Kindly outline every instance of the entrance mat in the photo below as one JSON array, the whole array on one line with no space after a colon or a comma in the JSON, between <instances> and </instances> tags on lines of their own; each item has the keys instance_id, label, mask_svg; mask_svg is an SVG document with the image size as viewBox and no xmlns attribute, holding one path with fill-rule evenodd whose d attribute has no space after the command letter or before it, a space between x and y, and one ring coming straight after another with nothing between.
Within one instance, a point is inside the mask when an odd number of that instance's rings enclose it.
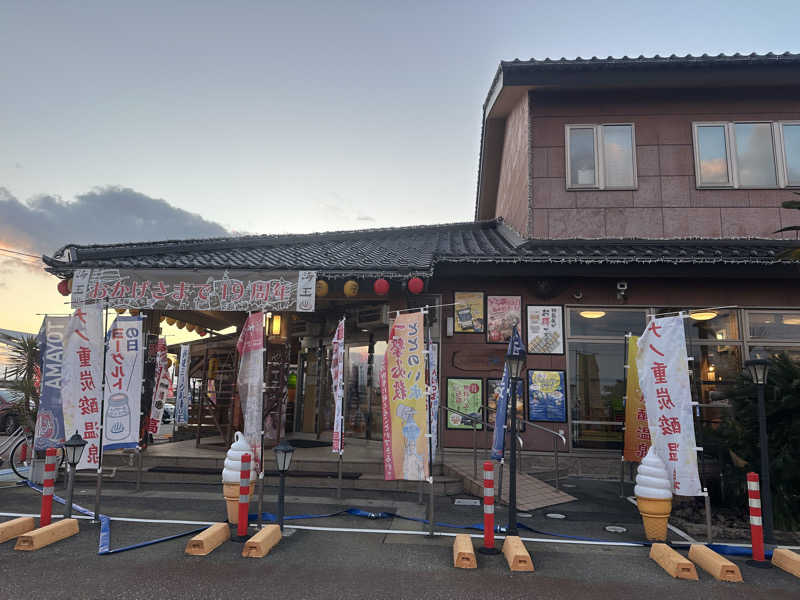
<instances>
[{"instance_id":1,"label":"entrance mat","mask_svg":"<svg viewBox=\"0 0 800 600\"><path fill-rule=\"evenodd\" d=\"M198 475L220 475L221 471L215 468L193 467L167 466L156 466L148 469L148 472L159 473L193 474ZM293 471L289 470L285 476L290 477L329 478L334 479L338 477L337 471ZM342 479L353 480L359 479L362 473L358 472L350 472L342 471ZM276 470L264 470L265 477L278 477L280 473Z\"/></svg>"},{"instance_id":2,"label":"entrance mat","mask_svg":"<svg viewBox=\"0 0 800 600\"><path fill-rule=\"evenodd\" d=\"M315 440L303 439L292 439L287 442L295 448L306 448L329 447L333 445L329 442Z\"/></svg>"}]
</instances>

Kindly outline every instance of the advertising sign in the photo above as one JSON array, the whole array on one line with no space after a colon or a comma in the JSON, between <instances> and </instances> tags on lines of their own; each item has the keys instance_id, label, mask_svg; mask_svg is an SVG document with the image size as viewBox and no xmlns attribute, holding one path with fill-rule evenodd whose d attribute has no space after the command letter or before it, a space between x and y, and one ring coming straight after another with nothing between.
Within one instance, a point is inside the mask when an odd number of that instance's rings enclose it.
<instances>
[{"instance_id":1,"label":"advertising sign","mask_svg":"<svg viewBox=\"0 0 800 600\"><path fill-rule=\"evenodd\" d=\"M487 379L487 420L490 424L490 429L494 429L498 405L502 391L502 379ZM517 383L516 398L517 410L517 414L520 419L525 419L524 400L524 382L520 379Z\"/></svg>"},{"instance_id":2,"label":"advertising sign","mask_svg":"<svg viewBox=\"0 0 800 600\"><path fill-rule=\"evenodd\" d=\"M139 439L139 422L143 367L142 317L137 316L117 316L107 334L108 345L106 361L105 409L103 447L106 450L137 447Z\"/></svg>"},{"instance_id":3,"label":"advertising sign","mask_svg":"<svg viewBox=\"0 0 800 600\"><path fill-rule=\"evenodd\" d=\"M438 344L429 341L428 345L429 355L428 353L429 361L428 369L429 377L429 396L431 420L432 450L431 462L435 460L436 451L438 444L439 418L440 391L439 386L438 359Z\"/></svg>"},{"instance_id":4,"label":"advertising sign","mask_svg":"<svg viewBox=\"0 0 800 600\"><path fill-rule=\"evenodd\" d=\"M507 361L504 366L503 374L500 385L501 389L497 401L496 424L494 432L491 455L492 459L500 461L504 458L504 450L507 413L511 388L511 379ZM523 354L525 352L521 337L516 327L513 327L506 354L515 356Z\"/></svg>"},{"instance_id":5,"label":"advertising sign","mask_svg":"<svg viewBox=\"0 0 800 600\"><path fill-rule=\"evenodd\" d=\"M423 315L421 311L400 314L394 322L389 338L386 354L385 376L382 374L382 388L388 393L384 395L384 445L385 479L426 480L429 476L429 460L428 425L424 345Z\"/></svg>"},{"instance_id":6,"label":"advertising sign","mask_svg":"<svg viewBox=\"0 0 800 600\"><path fill-rule=\"evenodd\" d=\"M627 359L626 380L625 428L624 441L624 451L623 456L625 461L634 462L641 462L651 445L651 439L647 419L647 413L639 382L636 358L639 336L628 336L626 354Z\"/></svg>"},{"instance_id":7,"label":"advertising sign","mask_svg":"<svg viewBox=\"0 0 800 600\"><path fill-rule=\"evenodd\" d=\"M455 333L484 333L485 329L484 306L484 296L483 292L457 292L454 293L454 302L455 320L454 329Z\"/></svg>"},{"instance_id":8,"label":"advertising sign","mask_svg":"<svg viewBox=\"0 0 800 600\"><path fill-rule=\"evenodd\" d=\"M527 350L529 354L564 354L563 316L562 306L539 306L527 305Z\"/></svg>"},{"instance_id":9,"label":"advertising sign","mask_svg":"<svg viewBox=\"0 0 800 600\"><path fill-rule=\"evenodd\" d=\"M272 272L237 270L93 269L76 270L73 280L72 297L73 306L102 302L113 308L201 311L284 311L313 312L315 308L316 271L276 271Z\"/></svg>"},{"instance_id":10,"label":"advertising sign","mask_svg":"<svg viewBox=\"0 0 800 600\"><path fill-rule=\"evenodd\" d=\"M190 399L189 379L190 357L190 346L182 343L179 361L179 367L176 397L175 421L177 425L184 425L188 423L188 414Z\"/></svg>"},{"instance_id":11,"label":"advertising sign","mask_svg":"<svg viewBox=\"0 0 800 600\"><path fill-rule=\"evenodd\" d=\"M342 454L343 448L343 407L344 385L343 381L344 359L344 342L345 320L344 318L339 322L332 341L332 349L331 366L332 388L334 399L334 427L332 439L332 452ZM359 386L361 386L361 370L359 370ZM366 372L363 373L365 378Z\"/></svg>"},{"instance_id":12,"label":"advertising sign","mask_svg":"<svg viewBox=\"0 0 800 600\"><path fill-rule=\"evenodd\" d=\"M42 361L42 380L38 413L36 422L34 446L36 450L45 450L52 447L57 448L62 447L65 440L64 420L62 406L62 372L64 361L64 340L69 320L68 316L46 316L43 322L40 338L40 353Z\"/></svg>"},{"instance_id":13,"label":"advertising sign","mask_svg":"<svg viewBox=\"0 0 800 600\"><path fill-rule=\"evenodd\" d=\"M483 419L483 388L481 379L471 379L449 378L447 382L447 406L478 419ZM471 421L461 415L447 411L447 429L474 429ZM483 429L483 423L477 422L474 427L479 430Z\"/></svg>"},{"instance_id":14,"label":"advertising sign","mask_svg":"<svg viewBox=\"0 0 800 600\"><path fill-rule=\"evenodd\" d=\"M688 364L683 318L677 317L652 318L637 344L637 355L636 359L639 383L645 402L649 430L656 453L666 465L672 476L674 494L686 496L698 496L703 494L699 480Z\"/></svg>"},{"instance_id":15,"label":"advertising sign","mask_svg":"<svg viewBox=\"0 0 800 600\"><path fill-rule=\"evenodd\" d=\"M161 421L164 409L164 405L168 396L171 379L169 374L167 354L166 339L162 337L158 341L156 353L156 367L154 381L153 394L151 404L150 414L147 426L147 431L154 435L158 432L159 425Z\"/></svg>"},{"instance_id":16,"label":"advertising sign","mask_svg":"<svg viewBox=\"0 0 800 600\"><path fill-rule=\"evenodd\" d=\"M260 469L261 463L261 432L263 428L262 418L264 363L264 315L261 311L250 314L244 325L237 343L237 351L239 355L239 368L237 376L237 387L243 410L244 423L243 434L253 453L256 458L256 463Z\"/></svg>"},{"instance_id":17,"label":"advertising sign","mask_svg":"<svg viewBox=\"0 0 800 600\"><path fill-rule=\"evenodd\" d=\"M557 370L528 370L528 379L529 421L566 422L567 418L566 411L566 389L565 372Z\"/></svg>"},{"instance_id":18,"label":"advertising sign","mask_svg":"<svg viewBox=\"0 0 800 600\"><path fill-rule=\"evenodd\" d=\"M522 315L520 296L489 296L487 300L487 343L507 343L511 338L512 332L514 328L521 329Z\"/></svg>"}]
</instances>

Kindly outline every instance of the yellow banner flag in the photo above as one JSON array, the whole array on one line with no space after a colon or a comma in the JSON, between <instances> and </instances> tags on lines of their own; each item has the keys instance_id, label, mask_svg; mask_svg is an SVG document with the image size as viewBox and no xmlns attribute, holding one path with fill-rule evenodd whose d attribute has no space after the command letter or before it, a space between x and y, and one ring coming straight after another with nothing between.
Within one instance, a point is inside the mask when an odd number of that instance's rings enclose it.
<instances>
[{"instance_id":1,"label":"yellow banner flag","mask_svg":"<svg viewBox=\"0 0 800 600\"><path fill-rule=\"evenodd\" d=\"M627 343L627 368L624 449L624 460L631 462L641 462L650 446L651 442L644 399L640 388L636 360L638 349L637 344L640 336L629 336Z\"/></svg>"}]
</instances>

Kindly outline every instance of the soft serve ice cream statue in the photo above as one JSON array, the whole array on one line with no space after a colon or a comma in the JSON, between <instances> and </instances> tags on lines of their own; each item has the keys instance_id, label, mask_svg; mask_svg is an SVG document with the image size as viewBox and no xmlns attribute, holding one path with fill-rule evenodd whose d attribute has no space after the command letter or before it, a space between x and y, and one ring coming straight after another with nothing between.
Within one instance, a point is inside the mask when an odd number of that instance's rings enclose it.
<instances>
[{"instance_id":1,"label":"soft serve ice cream statue","mask_svg":"<svg viewBox=\"0 0 800 600\"><path fill-rule=\"evenodd\" d=\"M643 520L647 540L665 541L667 537L667 526L672 504L672 482L664 461L657 455L653 446L651 446L637 471L634 493L637 499L637 505Z\"/></svg>"}]
</instances>

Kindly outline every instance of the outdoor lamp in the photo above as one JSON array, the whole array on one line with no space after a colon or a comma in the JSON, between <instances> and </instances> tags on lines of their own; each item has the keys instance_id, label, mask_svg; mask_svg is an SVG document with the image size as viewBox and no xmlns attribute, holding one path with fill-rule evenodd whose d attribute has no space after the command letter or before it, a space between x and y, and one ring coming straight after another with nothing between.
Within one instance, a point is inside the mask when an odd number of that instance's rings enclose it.
<instances>
[{"instance_id":1,"label":"outdoor lamp","mask_svg":"<svg viewBox=\"0 0 800 600\"><path fill-rule=\"evenodd\" d=\"M272 317L271 330L271 334L277 336L281 335L281 315L277 314Z\"/></svg>"},{"instance_id":2,"label":"outdoor lamp","mask_svg":"<svg viewBox=\"0 0 800 600\"><path fill-rule=\"evenodd\" d=\"M283 474L289 470L293 452L295 448L284 440L282 440L274 449L276 456L277 468L279 472Z\"/></svg>"},{"instance_id":3,"label":"outdoor lamp","mask_svg":"<svg viewBox=\"0 0 800 600\"><path fill-rule=\"evenodd\" d=\"M69 472L67 494L67 498L65 504L64 518L71 518L74 480L76 467L80 460L87 442L80 436L76 430L75 434L68 439L63 446L66 454L66 458L69 465Z\"/></svg>"},{"instance_id":4,"label":"outdoor lamp","mask_svg":"<svg viewBox=\"0 0 800 600\"><path fill-rule=\"evenodd\" d=\"M745 366L748 370L753 382L759 385L766 385L767 379L767 375L770 363L769 360L757 358L755 359L745 361Z\"/></svg>"},{"instance_id":5,"label":"outdoor lamp","mask_svg":"<svg viewBox=\"0 0 800 600\"><path fill-rule=\"evenodd\" d=\"M506 363L508 367L510 376L515 379L519 378L526 363L526 355L523 348L520 352L516 353L512 352L506 355Z\"/></svg>"}]
</instances>

